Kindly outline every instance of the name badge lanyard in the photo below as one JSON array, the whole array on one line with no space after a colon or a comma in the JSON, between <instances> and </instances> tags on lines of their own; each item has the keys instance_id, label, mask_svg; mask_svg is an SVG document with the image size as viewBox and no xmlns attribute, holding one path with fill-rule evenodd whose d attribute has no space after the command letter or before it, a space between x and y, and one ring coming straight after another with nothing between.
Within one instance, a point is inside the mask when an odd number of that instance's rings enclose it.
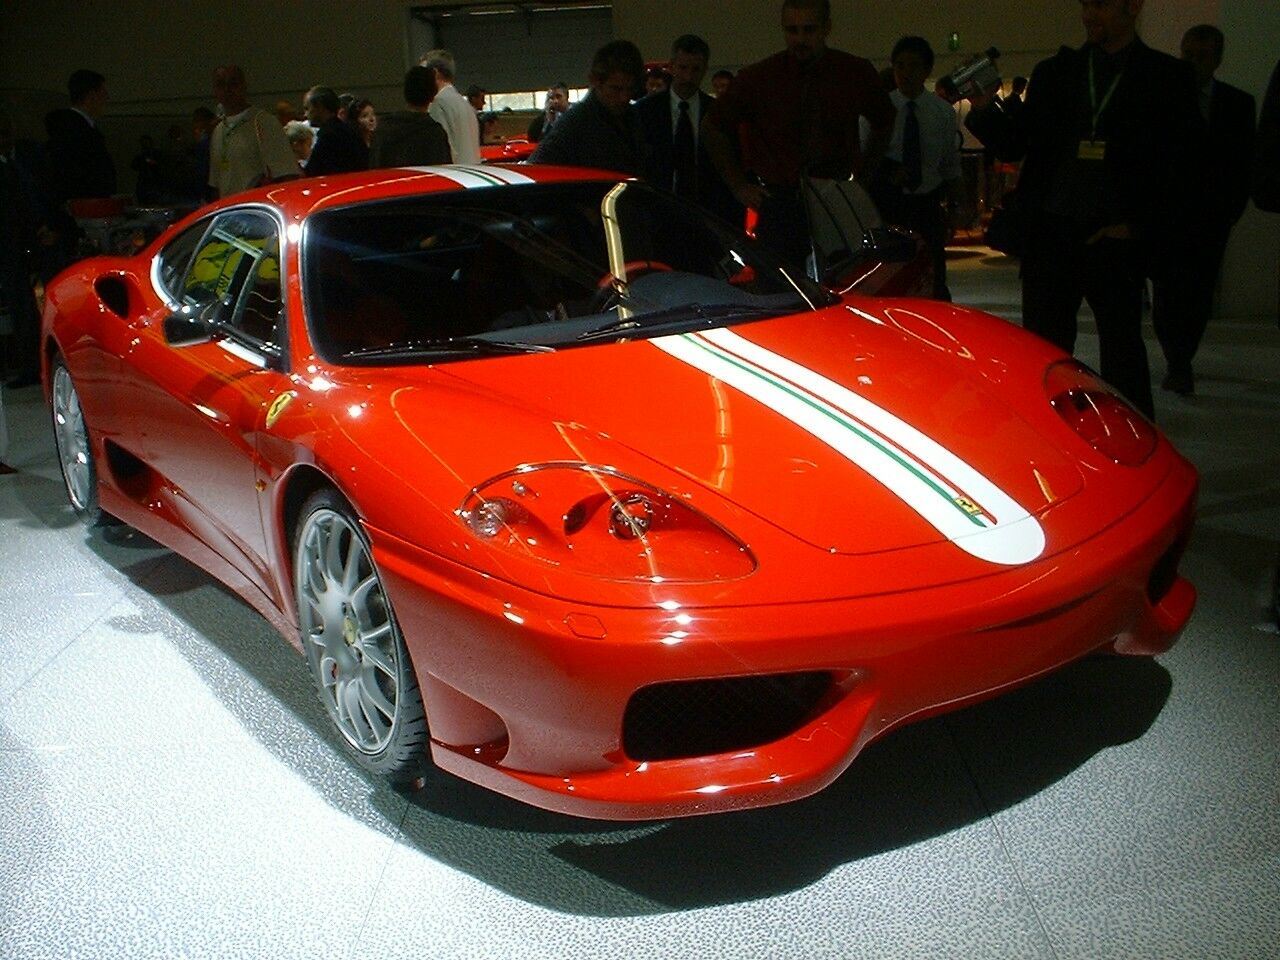
<instances>
[{"instance_id":1,"label":"name badge lanyard","mask_svg":"<svg viewBox=\"0 0 1280 960\"><path fill-rule=\"evenodd\" d=\"M1100 103L1097 94L1094 58L1089 56L1089 87L1091 107L1091 129L1089 141L1080 143L1079 155L1081 159L1102 160L1105 155L1106 142L1098 140L1097 134L1099 122L1107 107L1121 79L1122 72L1117 72Z\"/></svg>"}]
</instances>

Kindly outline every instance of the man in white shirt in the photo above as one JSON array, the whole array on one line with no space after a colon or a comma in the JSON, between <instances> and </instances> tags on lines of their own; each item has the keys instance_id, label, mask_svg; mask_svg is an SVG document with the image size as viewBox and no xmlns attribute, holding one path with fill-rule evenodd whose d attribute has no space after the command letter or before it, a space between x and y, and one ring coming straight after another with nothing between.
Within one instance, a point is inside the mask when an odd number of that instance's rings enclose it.
<instances>
[{"instance_id":1,"label":"man in white shirt","mask_svg":"<svg viewBox=\"0 0 1280 960\"><path fill-rule=\"evenodd\" d=\"M225 197L265 183L299 176L298 165L287 139L275 115L251 105L247 99L247 83L241 67L230 65L216 68L213 79L214 95L222 109L223 119L211 132L209 185L216 197Z\"/></svg>"},{"instance_id":2,"label":"man in white shirt","mask_svg":"<svg viewBox=\"0 0 1280 960\"><path fill-rule=\"evenodd\" d=\"M427 52L420 60L420 64L432 70L435 76L437 91L427 114L445 129L454 163L467 164L477 164L481 163L479 126L475 110L468 101L454 86L455 62L451 52L441 49L436 49Z\"/></svg>"},{"instance_id":3,"label":"man in white shirt","mask_svg":"<svg viewBox=\"0 0 1280 960\"><path fill-rule=\"evenodd\" d=\"M960 183L959 141L956 114L951 105L924 86L934 64L934 53L925 38L907 35L896 43L891 58L896 89L889 95L897 113L888 150L871 192L886 221L918 232L931 252L934 272L934 298L950 301L951 297L946 284L945 248L947 228L943 202L954 197Z\"/></svg>"}]
</instances>

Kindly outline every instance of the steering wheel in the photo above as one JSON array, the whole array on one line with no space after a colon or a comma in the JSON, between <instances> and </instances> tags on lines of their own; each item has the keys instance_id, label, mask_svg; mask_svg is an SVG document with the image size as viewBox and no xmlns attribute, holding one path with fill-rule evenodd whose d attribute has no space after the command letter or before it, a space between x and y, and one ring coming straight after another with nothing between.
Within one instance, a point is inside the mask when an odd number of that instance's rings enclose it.
<instances>
[{"instance_id":1,"label":"steering wheel","mask_svg":"<svg viewBox=\"0 0 1280 960\"><path fill-rule=\"evenodd\" d=\"M634 260L626 262L623 266L623 270L628 282L635 279L635 276L651 272L673 272L673 268L664 262L653 260ZM608 271L597 281L597 288L602 290L612 288L619 279L614 273Z\"/></svg>"}]
</instances>

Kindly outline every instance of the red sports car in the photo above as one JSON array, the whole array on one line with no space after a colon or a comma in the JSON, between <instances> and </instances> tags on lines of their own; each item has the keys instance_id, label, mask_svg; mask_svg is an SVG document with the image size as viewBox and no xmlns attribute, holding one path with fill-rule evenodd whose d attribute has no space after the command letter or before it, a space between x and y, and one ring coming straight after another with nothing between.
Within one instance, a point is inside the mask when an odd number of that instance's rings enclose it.
<instances>
[{"instance_id":1,"label":"red sports car","mask_svg":"<svg viewBox=\"0 0 1280 960\"><path fill-rule=\"evenodd\" d=\"M428 763L533 805L610 820L678 816L778 803L820 791L872 740L902 723L998 693L1097 650L1150 656L1168 649L1190 616L1195 592L1177 568L1193 519L1197 474L1152 425L1081 364L1002 320L951 304L834 293L841 277L874 275L855 249L805 273L781 264L742 233L642 184L602 173L479 165L300 180L231 198L188 217L135 257L84 260L49 286L44 321L45 373L59 455L72 507L90 524L113 516L176 550L227 584L301 648L334 725L358 762L394 780L416 780Z\"/></svg>"},{"instance_id":2,"label":"red sports car","mask_svg":"<svg viewBox=\"0 0 1280 960\"><path fill-rule=\"evenodd\" d=\"M495 163L517 163L531 156L537 148L537 144L521 137L516 137L498 143L481 145L481 156L483 161L488 164Z\"/></svg>"}]
</instances>

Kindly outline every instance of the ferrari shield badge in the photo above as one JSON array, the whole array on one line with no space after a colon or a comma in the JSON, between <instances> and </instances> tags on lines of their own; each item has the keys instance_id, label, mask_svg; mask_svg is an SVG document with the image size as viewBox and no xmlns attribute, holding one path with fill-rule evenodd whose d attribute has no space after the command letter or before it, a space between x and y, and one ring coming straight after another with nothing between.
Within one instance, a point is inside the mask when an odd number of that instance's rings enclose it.
<instances>
[{"instance_id":1,"label":"ferrari shield badge","mask_svg":"<svg viewBox=\"0 0 1280 960\"><path fill-rule=\"evenodd\" d=\"M285 392L278 395L271 403L267 412L265 423L266 428L270 429L278 419L283 412L294 398L295 394L291 392Z\"/></svg>"}]
</instances>

